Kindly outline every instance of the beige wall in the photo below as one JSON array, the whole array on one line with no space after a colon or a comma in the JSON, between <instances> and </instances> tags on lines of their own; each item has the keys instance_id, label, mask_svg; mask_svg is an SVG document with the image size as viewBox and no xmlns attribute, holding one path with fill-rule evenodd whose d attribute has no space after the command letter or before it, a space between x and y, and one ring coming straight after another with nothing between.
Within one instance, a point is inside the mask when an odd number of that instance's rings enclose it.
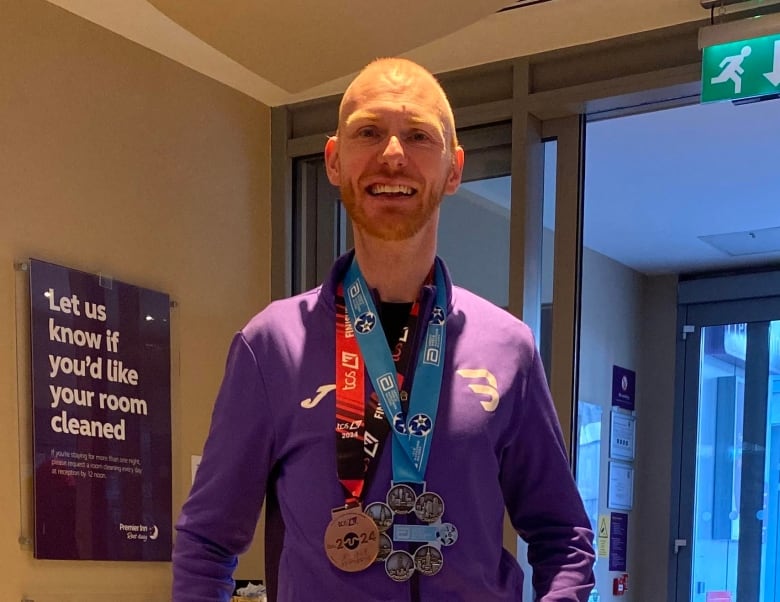
<instances>
[{"instance_id":1,"label":"beige wall","mask_svg":"<svg viewBox=\"0 0 780 602\"><path fill-rule=\"evenodd\" d=\"M616 364L636 371L636 426L633 507L628 513L628 560L629 590L623 598L612 596L612 579L623 572L609 571L608 558L599 558L595 569L601 602L641 602L665 599L668 579L671 470L673 450L676 297L677 275L646 276L592 250L585 249L583 260L582 322L580 361L580 400L602 406L599 514L608 516L612 510L608 506L608 474L612 373L612 365Z\"/></svg>"},{"instance_id":2,"label":"beige wall","mask_svg":"<svg viewBox=\"0 0 780 602\"><path fill-rule=\"evenodd\" d=\"M609 450L612 374L613 364L637 371L636 410L637 421L643 414L645 376L640 366L642 343L640 336L642 328L641 313L644 276L637 272L595 251L586 248L583 255L582 302L579 380L579 401L602 406L598 515L608 515L613 511L628 513L628 530L627 571L631 576L634 562L643 552L642 542L637 536L640 517L636 507L629 511L611 510L608 506L608 488ZM609 570L608 558L599 558L595 567L596 581L601 602L644 602L645 598L637 597L631 587L623 598L612 596L612 579L621 573ZM636 446L635 469L643 455L652 453L651 449ZM635 483L642 477L635 472ZM634 489L634 502L638 500ZM655 601L661 598L647 598Z\"/></svg>"},{"instance_id":3,"label":"beige wall","mask_svg":"<svg viewBox=\"0 0 780 602\"><path fill-rule=\"evenodd\" d=\"M172 313L172 374L173 512L176 517L190 485L190 455L200 453L231 334L270 299L269 109L258 102L41 0L3 0L0 34L0 423L3 435L0 439L0 600L33 599L37 602L152 601L169 599L170 563L35 561L31 546L20 542L20 537L32 537L28 372L29 343L25 329L27 309L24 274L14 270L14 261L35 257L169 293L178 304ZM263 561L258 548L245 558L245 574L261 574Z\"/></svg>"},{"instance_id":4,"label":"beige wall","mask_svg":"<svg viewBox=\"0 0 780 602\"><path fill-rule=\"evenodd\" d=\"M672 513L678 510L671 500L673 459L676 451L673 437L676 411L675 382L677 331L677 275L647 276L643 281L641 340L642 344L640 368L642 378L636 383L641 404L637 412L636 447L644 452L638 455L636 463L635 500L635 511L634 542L629 542L632 552L630 571L633 576L628 587L633 590L634 600L640 601L665 598L670 580L670 553L673 547L670 535L670 524Z\"/></svg>"}]
</instances>

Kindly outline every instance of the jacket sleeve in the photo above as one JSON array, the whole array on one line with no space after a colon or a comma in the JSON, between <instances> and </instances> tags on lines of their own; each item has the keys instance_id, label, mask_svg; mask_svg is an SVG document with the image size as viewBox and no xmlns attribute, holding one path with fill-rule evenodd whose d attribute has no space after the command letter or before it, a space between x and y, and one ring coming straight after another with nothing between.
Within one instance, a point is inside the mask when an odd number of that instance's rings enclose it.
<instances>
[{"instance_id":1,"label":"jacket sleeve","mask_svg":"<svg viewBox=\"0 0 780 602\"><path fill-rule=\"evenodd\" d=\"M234 338L229 352L225 374L214 408L210 430L193 486L176 525L177 534L173 554L173 602L202 602L229 601L233 590L233 572L237 563L237 556L248 549L254 535L266 489L274 440L264 384L254 353L240 332Z\"/></svg>"},{"instance_id":2,"label":"jacket sleeve","mask_svg":"<svg viewBox=\"0 0 780 602\"><path fill-rule=\"evenodd\" d=\"M511 442L505 447L501 460L501 484L511 522L518 533L528 544L528 559L533 569L533 587L540 602L586 602L595 583L592 569L595 558L593 547L593 533L569 465L561 430L553 404L538 351L533 346L532 357L525 383L513 415Z\"/></svg>"}]
</instances>

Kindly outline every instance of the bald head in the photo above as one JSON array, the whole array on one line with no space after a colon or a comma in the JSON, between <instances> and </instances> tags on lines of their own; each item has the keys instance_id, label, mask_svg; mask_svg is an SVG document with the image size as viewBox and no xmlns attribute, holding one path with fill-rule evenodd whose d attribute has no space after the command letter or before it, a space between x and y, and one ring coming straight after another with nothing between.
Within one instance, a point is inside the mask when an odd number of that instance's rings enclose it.
<instances>
[{"instance_id":1,"label":"bald head","mask_svg":"<svg viewBox=\"0 0 780 602\"><path fill-rule=\"evenodd\" d=\"M458 145L453 112L445 92L434 76L423 67L407 59L395 58L378 58L364 67L349 85L342 98L339 109L339 130L341 130L355 106L377 87L394 90L397 96L409 95L421 87L430 90L429 101L434 104L434 108L439 115L448 138L450 148L455 149Z\"/></svg>"},{"instance_id":2,"label":"bald head","mask_svg":"<svg viewBox=\"0 0 780 602\"><path fill-rule=\"evenodd\" d=\"M438 212L443 196L455 194L462 177L464 150L457 144L451 107L440 85L427 70L406 59L382 59L369 64L352 82L345 93L340 106L338 132L325 143L326 168L330 182L340 188L342 201L352 219L358 247L359 235L375 241L395 242L416 240L435 247Z\"/></svg>"}]
</instances>

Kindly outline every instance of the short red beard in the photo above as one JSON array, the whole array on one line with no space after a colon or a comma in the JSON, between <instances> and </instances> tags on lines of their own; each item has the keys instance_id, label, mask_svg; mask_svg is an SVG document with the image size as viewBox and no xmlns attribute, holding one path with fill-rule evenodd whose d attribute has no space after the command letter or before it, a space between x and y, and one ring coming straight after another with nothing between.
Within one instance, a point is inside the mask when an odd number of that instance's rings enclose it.
<instances>
[{"instance_id":1,"label":"short red beard","mask_svg":"<svg viewBox=\"0 0 780 602\"><path fill-rule=\"evenodd\" d=\"M439 190L424 197L414 212L410 213L406 212L388 216L388 219L373 219L369 217L363 205L359 202L353 186L348 184L340 186L341 199L354 225L372 237L384 241L402 241L411 238L420 232L429 222L442 201L444 190L444 186ZM366 191L365 195L370 196ZM419 192L415 194L424 194Z\"/></svg>"}]
</instances>

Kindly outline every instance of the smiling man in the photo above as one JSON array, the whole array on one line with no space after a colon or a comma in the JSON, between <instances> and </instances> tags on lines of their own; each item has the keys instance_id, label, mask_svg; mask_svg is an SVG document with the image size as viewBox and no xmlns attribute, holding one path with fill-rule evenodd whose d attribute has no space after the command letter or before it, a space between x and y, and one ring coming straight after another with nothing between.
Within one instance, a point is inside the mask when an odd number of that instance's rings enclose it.
<instances>
[{"instance_id":1,"label":"smiling man","mask_svg":"<svg viewBox=\"0 0 780 602\"><path fill-rule=\"evenodd\" d=\"M371 252L373 246L381 241L404 243L392 245L381 244L385 250L412 252L417 248L425 248L432 261L435 252L438 209L444 195L454 193L459 186L464 157L463 151L457 144L452 112L442 90L429 74L418 68L412 70L404 61L372 63L349 87L342 100L337 135L329 139L325 151L330 182L340 187L341 197L355 225L356 249L361 248L360 253ZM414 263L424 270L431 268L418 258ZM413 290L410 301L415 298L418 290ZM420 284L421 280L409 283L413 287Z\"/></svg>"},{"instance_id":2,"label":"smiling man","mask_svg":"<svg viewBox=\"0 0 780 602\"><path fill-rule=\"evenodd\" d=\"M229 600L236 558L251 542L263 499L268 499L266 573L272 599L287 602L349 599L395 601L522 601L523 571L502 544L503 515L506 510L517 533L527 541L538 600L586 602L593 585L592 534L571 472L538 352L528 327L504 311L451 282L445 264L435 255L439 210L443 197L458 190L465 156L458 144L452 110L437 80L422 67L403 59L381 59L367 66L348 87L340 106L338 131L325 145L328 179L338 187L354 227L355 250L338 259L322 287L267 307L234 337L199 471L180 518L174 556L174 602Z\"/></svg>"}]
</instances>

